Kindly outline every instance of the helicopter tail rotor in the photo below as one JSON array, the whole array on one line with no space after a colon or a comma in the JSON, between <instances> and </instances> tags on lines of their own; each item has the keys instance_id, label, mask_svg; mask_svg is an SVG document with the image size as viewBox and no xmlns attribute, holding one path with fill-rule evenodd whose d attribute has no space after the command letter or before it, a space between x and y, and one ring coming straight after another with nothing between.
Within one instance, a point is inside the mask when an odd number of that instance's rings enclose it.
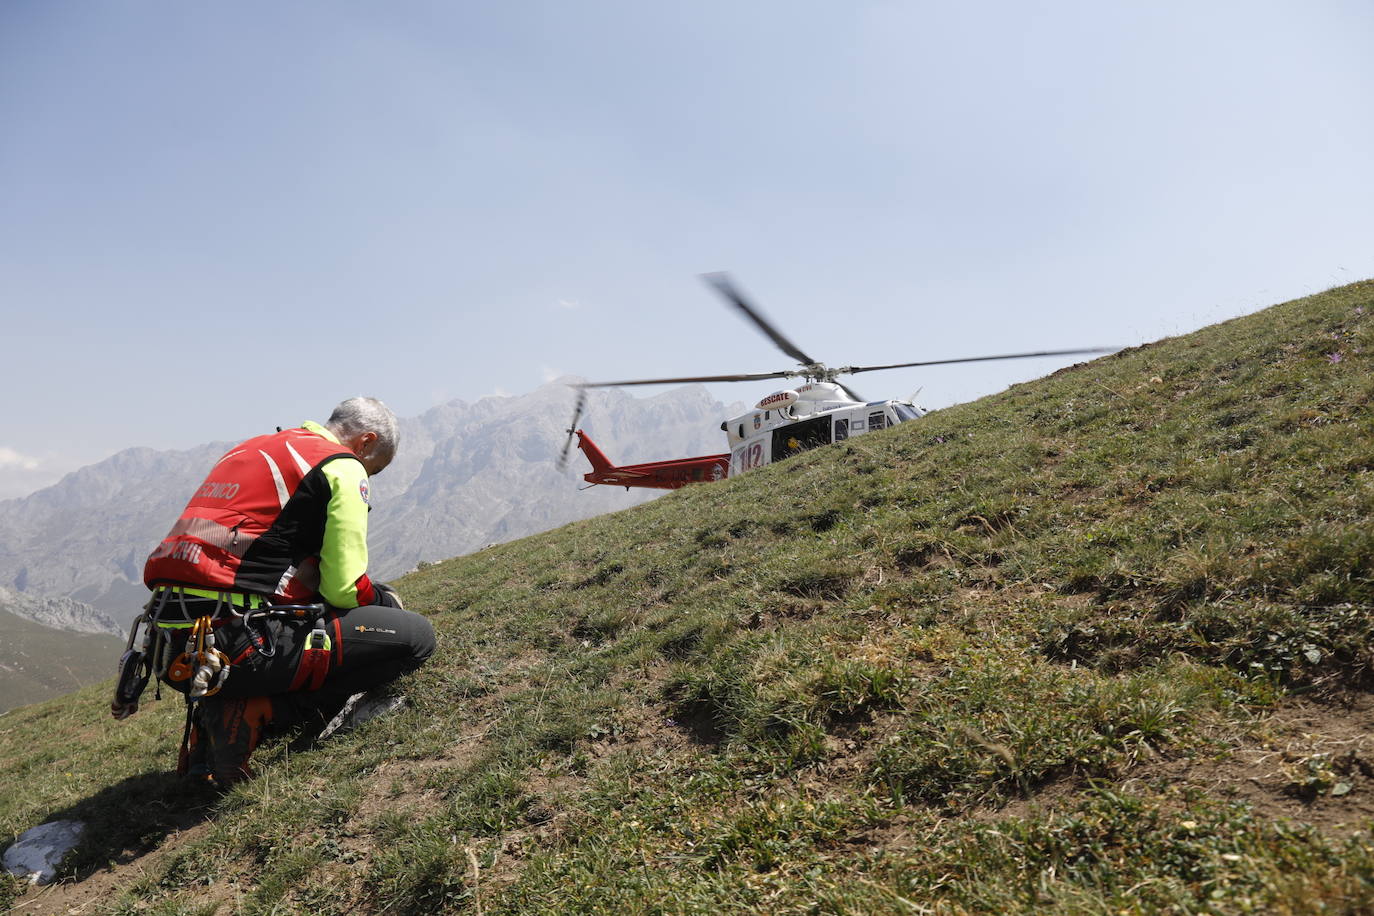
<instances>
[{"instance_id":1,"label":"helicopter tail rotor","mask_svg":"<svg viewBox=\"0 0 1374 916\"><path fill-rule=\"evenodd\" d=\"M586 391L584 387L578 385L578 394L572 419L567 430L567 436L558 461L558 468L560 472L566 470L570 450L573 438L577 430L577 425L584 410L586 402Z\"/></svg>"}]
</instances>

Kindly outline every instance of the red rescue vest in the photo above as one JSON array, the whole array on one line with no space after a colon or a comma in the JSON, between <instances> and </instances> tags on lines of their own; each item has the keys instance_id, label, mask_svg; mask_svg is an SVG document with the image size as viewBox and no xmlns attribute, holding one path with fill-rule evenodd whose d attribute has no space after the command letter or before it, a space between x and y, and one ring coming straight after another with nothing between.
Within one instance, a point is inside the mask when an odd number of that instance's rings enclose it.
<instances>
[{"instance_id":1,"label":"red rescue vest","mask_svg":"<svg viewBox=\"0 0 1374 916\"><path fill-rule=\"evenodd\" d=\"M192 498L171 531L149 557L144 570L144 583L151 588L157 585L178 585L270 595L291 601L311 600L318 583L318 549L323 530L325 506L294 504L288 518L282 518L304 480L321 465L336 458L355 458L350 451L325 437L300 427L254 438L235 447L218 461Z\"/></svg>"}]
</instances>

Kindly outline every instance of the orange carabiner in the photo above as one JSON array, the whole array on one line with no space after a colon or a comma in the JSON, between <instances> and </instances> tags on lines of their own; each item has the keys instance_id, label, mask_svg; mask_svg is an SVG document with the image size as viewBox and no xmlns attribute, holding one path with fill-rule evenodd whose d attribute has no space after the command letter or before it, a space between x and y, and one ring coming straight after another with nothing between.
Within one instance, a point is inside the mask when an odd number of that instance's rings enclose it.
<instances>
[{"instance_id":1,"label":"orange carabiner","mask_svg":"<svg viewBox=\"0 0 1374 916\"><path fill-rule=\"evenodd\" d=\"M210 630L210 617L201 617L196 620L193 630L193 636L196 641L195 655L198 661L203 662L206 648L206 638Z\"/></svg>"},{"instance_id":2,"label":"orange carabiner","mask_svg":"<svg viewBox=\"0 0 1374 916\"><path fill-rule=\"evenodd\" d=\"M203 664L205 660L205 638L210 629L210 617L196 618L187 641L186 650L177 656L169 665L166 676L169 681L179 682L192 678L198 664Z\"/></svg>"}]
</instances>

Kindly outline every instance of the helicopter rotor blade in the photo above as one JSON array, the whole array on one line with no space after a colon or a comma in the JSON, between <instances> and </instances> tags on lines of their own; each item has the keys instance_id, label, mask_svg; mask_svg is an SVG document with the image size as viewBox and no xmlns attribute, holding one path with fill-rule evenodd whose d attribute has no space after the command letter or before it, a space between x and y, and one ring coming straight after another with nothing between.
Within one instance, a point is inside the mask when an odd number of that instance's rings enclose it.
<instances>
[{"instance_id":1,"label":"helicopter rotor blade","mask_svg":"<svg viewBox=\"0 0 1374 916\"><path fill-rule=\"evenodd\" d=\"M577 429L577 424L583 412L586 401L586 392L584 388L579 387L574 413L571 421L567 430L567 437L558 460L557 466L560 472L566 469L572 441Z\"/></svg>"},{"instance_id":2,"label":"helicopter rotor blade","mask_svg":"<svg viewBox=\"0 0 1374 916\"><path fill-rule=\"evenodd\" d=\"M1115 352L1118 348L1107 348L1099 347L996 355L950 359L922 361L886 365L845 367L834 370L837 374L849 374L890 369L1016 359L1056 356L1098 354Z\"/></svg>"},{"instance_id":3,"label":"helicopter rotor blade","mask_svg":"<svg viewBox=\"0 0 1374 916\"><path fill-rule=\"evenodd\" d=\"M816 361L802 351L775 327L755 308L746 300L725 272L703 273L702 278L710 284L728 301L741 311L747 317L786 354L806 366L818 365Z\"/></svg>"},{"instance_id":4,"label":"helicopter rotor blade","mask_svg":"<svg viewBox=\"0 0 1374 916\"><path fill-rule=\"evenodd\" d=\"M802 372L790 370L779 370L781 371L758 373L666 378L599 382L578 383L576 387L585 388L614 387L644 385L743 381L752 381L800 376Z\"/></svg>"},{"instance_id":5,"label":"helicopter rotor blade","mask_svg":"<svg viewBox=\"0 0 1374 916\"><path fill-rule=\"evenodd\" d=\"M851 400L859 402L866 402L866 399L860 395L849 386L837 380L833 383L841 388Z\"/></svg>"}]
</instances>

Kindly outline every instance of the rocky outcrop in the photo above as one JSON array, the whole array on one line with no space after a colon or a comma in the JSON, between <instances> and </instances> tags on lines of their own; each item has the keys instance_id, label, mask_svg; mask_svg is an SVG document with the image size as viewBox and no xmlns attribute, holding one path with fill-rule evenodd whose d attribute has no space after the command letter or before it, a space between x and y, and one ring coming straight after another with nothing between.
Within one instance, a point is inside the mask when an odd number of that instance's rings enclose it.
<instances>
[{"instance_id":1,"label":"rocky outcrop","mask_svg":"<svg viewBox=\"0 0 1374 916\"><path fill-rule=\"evenodd\" d=\"M0 587L0 610L54 629L95 634L124 635L124 630L108 615L84 603L68 597L41 597Z\"/></svg>"}]
</instances>

